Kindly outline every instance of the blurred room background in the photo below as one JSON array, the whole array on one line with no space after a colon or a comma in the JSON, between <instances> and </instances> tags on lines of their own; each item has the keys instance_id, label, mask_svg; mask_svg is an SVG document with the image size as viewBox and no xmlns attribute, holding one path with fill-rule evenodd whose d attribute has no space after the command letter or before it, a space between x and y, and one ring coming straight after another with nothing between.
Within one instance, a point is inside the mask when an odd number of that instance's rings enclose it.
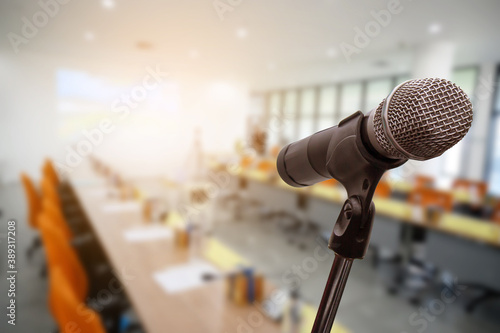
<instances>
[{"instance_id":1,"label":"blurred room background","mask_svg":"<svg viewBox=\"0 0 500 333\"><path fill-rule=\"evenodd\" d=\"M337 0L285 1L208 0L204 1L56 0L0 2L0 185L1 309L9 307L9 226L16 228L16 326L9 324L10 317L1 315L0 332L47 332L58 327L60 332L151 332L309 332L334 257L325 246L347 194L335 180L297 191L280 181L274 161L282 146L334 125L356 111L370 112L399 84L412 78L443 77L459 85L469 96L474 108L474 124L464 140L438 158L423 162L412 161L384 175L374 199L377 208L371 245L365 260L355 262L333 332L365 333L460 332L498 332L500 328L500 117L499 71L500 67L500 2L382 0L359 2Z\"/></svg>"}]
</instances>

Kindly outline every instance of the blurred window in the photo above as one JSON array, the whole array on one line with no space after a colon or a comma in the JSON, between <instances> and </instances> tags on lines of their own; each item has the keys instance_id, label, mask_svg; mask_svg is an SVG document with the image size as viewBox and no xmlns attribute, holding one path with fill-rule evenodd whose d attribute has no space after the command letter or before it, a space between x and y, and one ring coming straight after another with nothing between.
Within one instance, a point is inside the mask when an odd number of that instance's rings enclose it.
<instances>
[{"instance_id":1,"label":"blurred window","mask_svg":"<svg viewBox=\"0 0 500 333\"><path fill-rule=\"evenodd\" d=\"M341 120L361 109L362 103L362 82L356 82L354 83L350 83L342 85L341 96L340 121Z\"/></svg>"},{"instance_id":2,"label":"blurred window","mask_svg":"<svg viewBox=\"0 0 500 333\"><path fill-rule=\"evenodd\" d=\"M274 92L269 95L269 101L268 99L269 106L268 113L269 121L268 134L267 132L268 137L268 141L271 145L279 143L282 134L282 130L279 126L274 126L275 120L279 118L281 114L281 110L282 106L281 96L280 92Z\"/></svg>"},{"instance_id":3,"label":"blurred window","mask_svg":"<svg viewBox=\"0 0 500 333\"><path fill-rule=\"evenodd\" d=\"M336 109L337 105L337 86L325 86L320 89L319 94L319 107L317 128L314 130L317 131L322 130L330 127L334 125L338 122Z\"/></svg>"},{"instance_id":4,"label":"blurred window","mask_svg":"<svg viewBox=\"0 0 500 333\"><path fill-rule=\"evenodd\" d=\"M299 127L298 139L303 138L308 136L314 133L315 116L316 112L316 88L306 88L301 91L300 106L299 124L298 129Z\"/></svg>"},{"instance_id":5,"label":"blurred window","mask_svg":"<svg viewBox=\"0 0 500 333\"><path fill-rule=\"evenodd\" d=\"M270 94L269 103L269 116L271 117L276 116L277 118L280 114L281 102L281 96L279 92L274 92Z\"/></svg>"},{"instance_id":6,"label":"blurred window","mask_svg":"<svg viewBox=\"0 0 500 333\"><path fill-rule=\"evenodd\" d=\"M366 99L366 103L365 110L363 110L365 113L378 106L382 101L391 91L393 89L392 84L392 79L388 78L386 79L382 79L370 81L367 84Z\"/></svg>"},{"instance_id":7,"label":"blurred window","mask_svg":"<svg viewBox=\"0 0 500 333\"><path fill-rule=\"evenodd\" d=\"M288 143L296 139L297 113L297 101L298 95L296 90L288 90L285 94L284 101L284 105L282 118L279 123L283 129L283 143Z\"/></svg>"},{"instance_id":8,"label":"blurred window","mask_svg":"<svg viewBox=\"0 0 500 333\"><path fill-rule=\"evenodd\" d=\"M443 170L445 176L456 178L461 176L463 169L462 171L464 152L466 145L466 141L463 140L443 154L444 159ZM453 71L451 81L461 87L471 98L475 88L477 77L477 68L473 67L469 67L465 68L459 69Z\"/></svg>"},{"instance_id":9,"label":"blurred window","mask_svg":"<svg viewBox=\"0 0 500 333\"><path fill-rule=\"evenodd\" d=\"M489 188L490 193L496 196L500 196L500 85L500 76L497 75L496 90L495 94L496 98L493 105L494 109L493 115L493 119L492 129L493 127L492 137L491 148L489 160L490 161L488 178Z\"/></svg>"},{"instance_id":10,"label":"blurred window","mask_svg":"<svg viewBox=\"0 0 500 333\"><path fill-rule=\"evenodd\" d=\"M411 79L410 75L406 74L404 74L396 77L396 82L394 87L391 87L391 91L396 86L402 83Z\"/></svg>"}]
</instances>

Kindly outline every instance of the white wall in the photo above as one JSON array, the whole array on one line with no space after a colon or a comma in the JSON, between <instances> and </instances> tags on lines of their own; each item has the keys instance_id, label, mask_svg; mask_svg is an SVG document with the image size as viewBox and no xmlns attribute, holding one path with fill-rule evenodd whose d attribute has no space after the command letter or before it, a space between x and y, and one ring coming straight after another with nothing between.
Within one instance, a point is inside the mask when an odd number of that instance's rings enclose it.
<instances>
[{"instance_id":1,"label":"white wall","mask_svg":"<svg viewBox=\"0 0 500 333\"><path fill-rule=\"evenodd\" d=\"M207 152L227 152L233 150L235 140L243 137L248 101L248 89L243 83L232 81L213 81L206 79L194 80L175 73L168 79L179 84L180 100L178 113L165 113L148 110L147 106L139 105L125 121L116 123L115 129L104 137L103 143L94 147L93 152L127 175L136 176L171 173L182 167L192 143L192 139L195 128L202 128L203 149ZM85 129L90 130L97 126L100 119L113 116L110 103L102 103L102 117L81 125L81 129L76 131L70 141L63 141L59 132L59 126L64 116L57 111L58 106L56 72L60 68L84 71L92 75L106 77L119 82L130 82L139 84L147 73L146 67L155 67L158 63L154 61L122 63L106 60L102 62L35 55L22 54L18 56L0 55L0 101L1 105L0 138L0 175L3 181L9 182L18 180L20 171L25 171L35 178L39 178L41 165L46 156L66 165L67 147L78 143L85 138L80 132ZM160 68L167 68L165 64L160 64Z\"/></svg>"}]
</instances>

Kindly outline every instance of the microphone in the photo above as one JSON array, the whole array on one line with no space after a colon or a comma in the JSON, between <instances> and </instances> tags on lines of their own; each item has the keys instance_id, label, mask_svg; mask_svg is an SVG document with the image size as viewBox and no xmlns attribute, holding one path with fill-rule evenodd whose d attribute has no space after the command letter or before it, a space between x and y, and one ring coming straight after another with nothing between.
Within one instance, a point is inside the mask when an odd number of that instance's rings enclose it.
<instances>
[{"instance_id":1,"label":"microphone","mask_svg":"<svg viewBox=\"0 0 500 333\"><path fill-rule=\"evenodd\" d=\"M339 125L324 130L286 146L280 151L277 161L277 168L281 178L289 185L297 187L308 186L334 177L346 188L348 195L333 229L328 245L335 253L335 259L324 292L312 330L313 333L327 333L331 330L347 279L354 259L363 259L368 247L375 211L375 206L372 200L377 184L386 170L403 165L408 159L425 160L439 156L459 142L467 133L472 123L473 115L471 102L463 90L448 80L436 78L426 78L407 81L396 87L380 105L365 115L359 111L341 121Z\"/></svg>"},{"instance_id":2,"label":"microphone","mask_svg":"<svg viewBox=\"0 0 500 333\"><path fill-rule=\"evenodd\" d=\"M396 166L402 165L407 159L426 160L439 156L459 142L466 134L471 126L473 115L471 102L467 95L460 87L449 81L437 78L427 78L406 81L398 86L382 101L378 107L372 110L364 117L358 134L365 149L379 162L389 162L401 161ZM281 178L288 184L295 187L308 186L338 176L333 171L332 164L341 164L346 161L336 150L340 149L341 143L347 136L356 135L347 131L344 136L340 135L341 127L356 115L360 116L358 112L345 119L338 125L319 132L284 147L278 156L277 168ZM343 154L351 154L345 148ZM332 160L334 153L337 158Z\"/></svg>"}]
</instances>

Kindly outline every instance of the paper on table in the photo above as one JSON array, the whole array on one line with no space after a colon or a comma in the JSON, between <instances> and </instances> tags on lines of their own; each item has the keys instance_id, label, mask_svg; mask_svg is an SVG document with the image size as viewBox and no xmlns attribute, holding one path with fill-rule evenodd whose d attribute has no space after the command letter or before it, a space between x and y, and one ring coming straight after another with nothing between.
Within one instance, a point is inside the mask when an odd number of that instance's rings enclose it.
<instances>
[{"instance_id":1,"label":"paper on table","mask_svg":"<svg viewBox=\"0 0 500 333\"><path fill-rule=\"evenodd\" d=\"M98 197L103 198L109 197L117 194L117 191L111 188L107 187L98 187L100 188L96 188L89 191L89 194L94 197Z\"/></svg>"},{"instance_id":2,"label":"paper on table","mask_svg":"<svg viewBox=\"0 0 500 333\"><path fill-rule=\"evenodd\" d=\"M162 288L167 293L176 293L199 287L206 283L203 278L203 275L208 274L217 276L221 273L216 268L206 261L199 260L193 262L172 267L156 273L153 276L155 280Z\"/></svg>"},{"instance_id":3,"label":"paper on table","mask_svg":"<svg viewBox=\"0 0 500 333\"><path fill-rule=\"evenodd\" d=\"M140 210L141 207L140 202L136 201L132 201L128 201L118 202L105 204L102 208L104 212L109 213L114 213L125 212L136 211Z\"/></svg>"},{"instance_id":4,"label":"paper on table","mask_svg":"<svg viewBox=\"0 0 500 333\"><path fill-rule=\"evenodd\" d=\"M144 242L153 240L164 239L171 239L173 236L173 232L171 228L160 226L146 226L142 227L138 227L124 231L124 237L127 241L132 242Z\"/></svg>"},{"instance_id":5,"label":"paper on table","mask_svg":"<svg viewBox=\"0 0 500 333\"><path fill-rule=\"evenodd\" d=\"M78 178L73 181L74 184L78 186L102 186L106 185L106 181L104 179L95 177L93 178Z\"/></svg>"}]
</instances>

